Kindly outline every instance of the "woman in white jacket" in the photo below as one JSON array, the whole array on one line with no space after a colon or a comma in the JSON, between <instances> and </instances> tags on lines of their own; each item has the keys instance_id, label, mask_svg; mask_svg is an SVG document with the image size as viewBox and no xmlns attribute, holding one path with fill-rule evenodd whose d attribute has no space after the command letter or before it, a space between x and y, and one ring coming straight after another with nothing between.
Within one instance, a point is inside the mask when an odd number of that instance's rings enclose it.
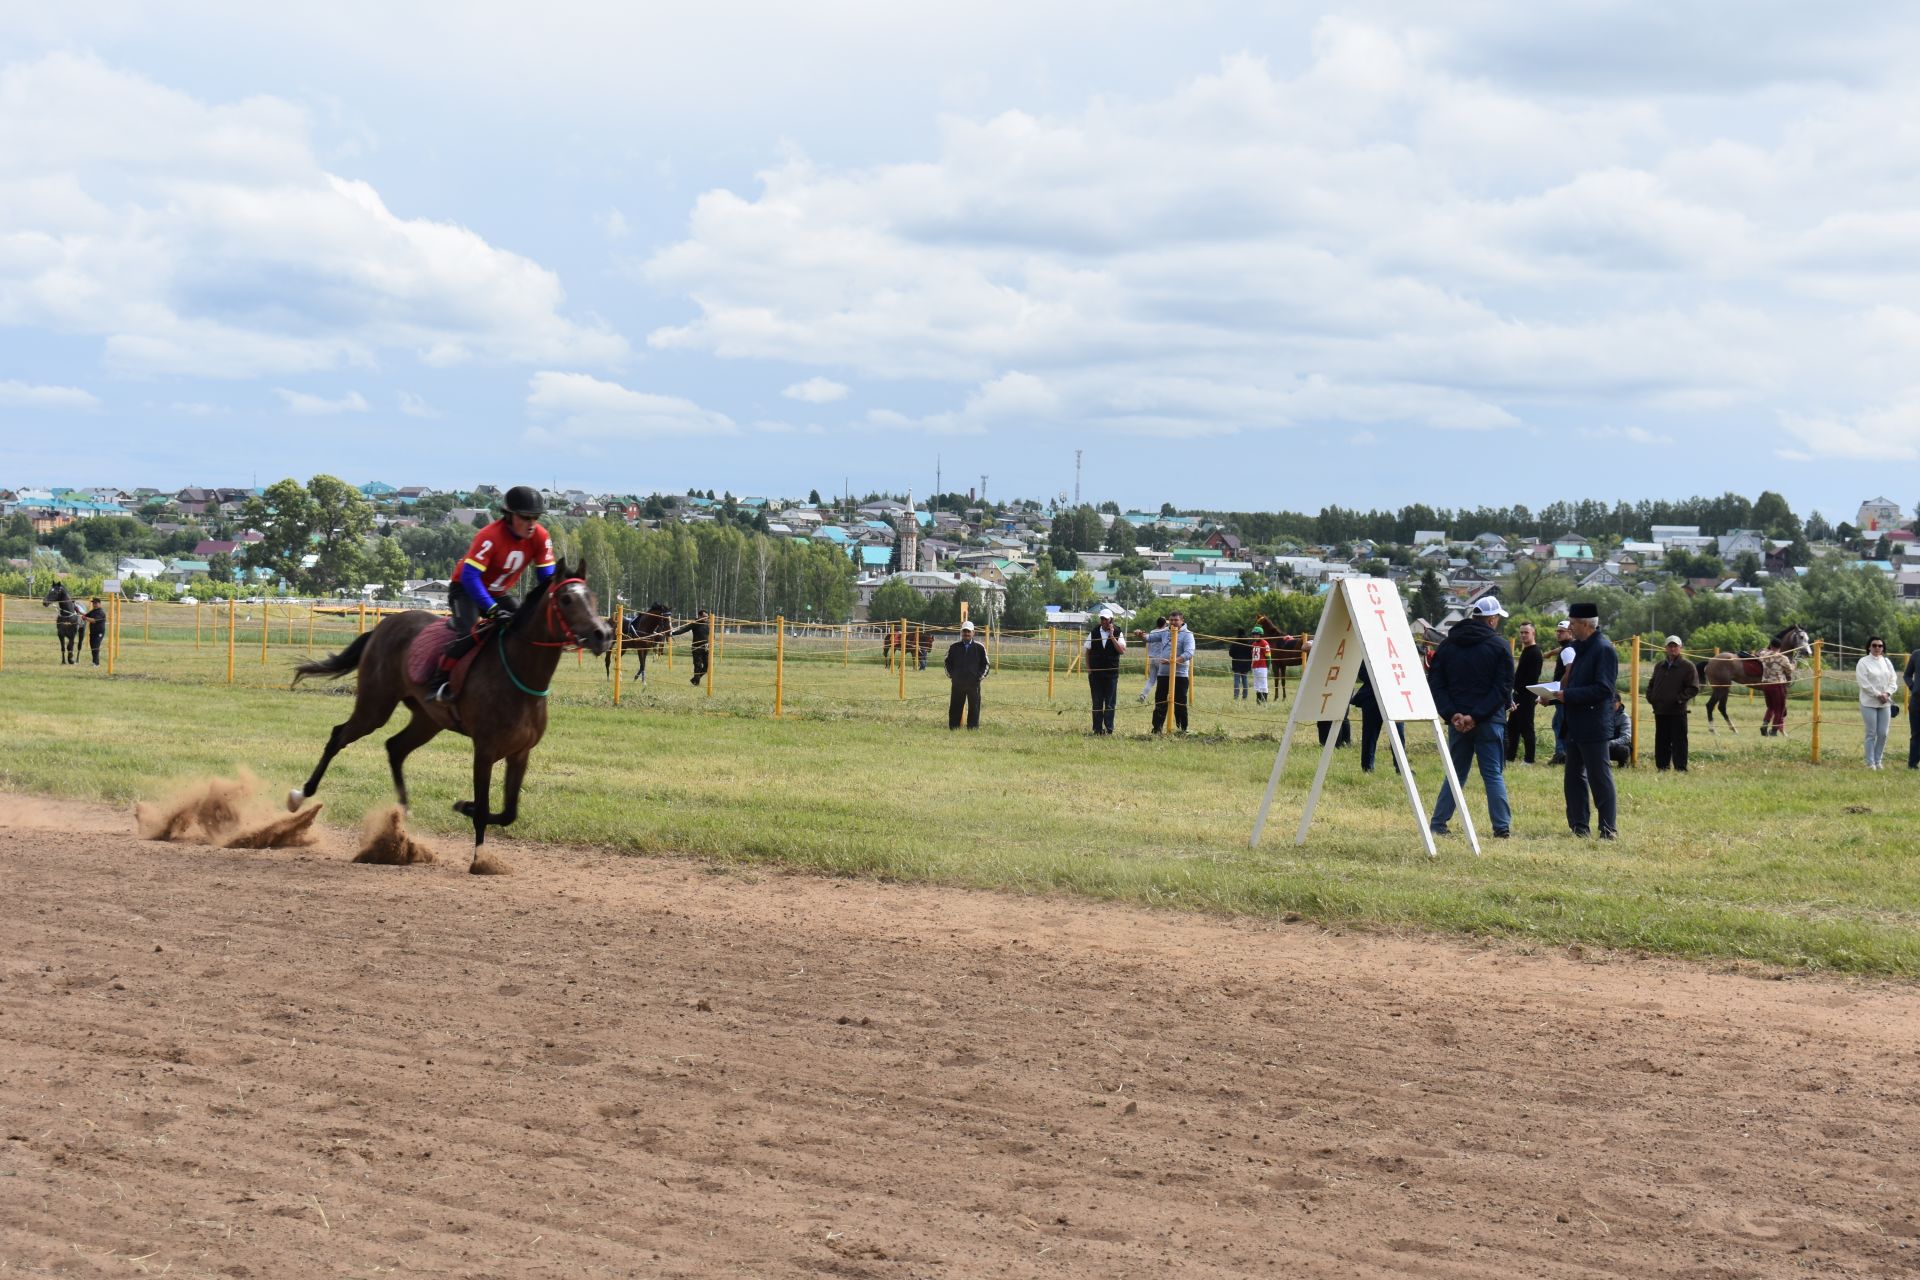
<instances>
[{"instance_id":1,"label":"woman in white jacket","mask_svg":"<svg viewBox=\"0 0 1920 1280\"><path fill-rule=\"evenodd\" d=\"M1876 635L1869 640L1866 654L1856 665L1856 679L1865 735L1865 758L1868 769L1881 770L1889 729L1893 699L1899 683L1894 667L1886 655L1884 640Z\"/></svg>"}]
</instances>

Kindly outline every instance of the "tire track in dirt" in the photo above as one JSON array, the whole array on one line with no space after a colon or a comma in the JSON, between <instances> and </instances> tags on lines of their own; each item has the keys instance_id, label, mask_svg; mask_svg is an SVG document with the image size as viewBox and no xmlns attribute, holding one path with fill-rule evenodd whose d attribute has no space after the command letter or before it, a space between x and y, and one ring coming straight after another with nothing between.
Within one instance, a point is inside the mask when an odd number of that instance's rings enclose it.
<instances>
[{"instance_id":1,"label":"tire track in dirt","mask_svg":"<svg viewBox=\"0 0 1920 1280\"><path fill-rule=\"evenodd\" d=\"M35 802L25 822L0 799L0 1255L19 1274L159 1273L264 1277L396 1269L460 1275L1397 1276L1896 1275L1920 1269L1913 1144L1920 1003L1908 986L1715 975L1673 963L1534 956L1444 942L1335 935L1306 925L1259 927L1049 900L766 875L521 845L510 856L523 874L476 883L453 866L358 868L338 832L313 851L247 852L139 842L110 810Z\"/></svg>"}]
</instances>

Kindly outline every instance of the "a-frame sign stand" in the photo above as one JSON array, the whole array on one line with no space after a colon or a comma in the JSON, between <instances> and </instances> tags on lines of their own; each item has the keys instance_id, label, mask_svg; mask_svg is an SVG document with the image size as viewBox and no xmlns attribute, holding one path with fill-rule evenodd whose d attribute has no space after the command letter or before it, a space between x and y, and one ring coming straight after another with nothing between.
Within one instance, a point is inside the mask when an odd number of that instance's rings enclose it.
<instances>
[{"instance_id":1,"label":"a-frame sign stand","mask_svg":"<svg viewBox=\"0 0 1920 1280\"><path fill-rule=\"evenodd\" d=\"M1404 784L1412 813L1429 858L1438 854L1397 725L1422 720L1432 725L1446 777L1473 853L1481 852L1476 832L1396 585L1386 579L1350 578L1334 582L1315 636L1252 832L1250 846L1258 846L1297 724L1344 718L1359 665L1364 661L1374 693L1387 725L1386 735ZM1304 843L1338 740L1338 733L1328 733L1301 818L1295 843Z\"/></svg>"}]
</instances>

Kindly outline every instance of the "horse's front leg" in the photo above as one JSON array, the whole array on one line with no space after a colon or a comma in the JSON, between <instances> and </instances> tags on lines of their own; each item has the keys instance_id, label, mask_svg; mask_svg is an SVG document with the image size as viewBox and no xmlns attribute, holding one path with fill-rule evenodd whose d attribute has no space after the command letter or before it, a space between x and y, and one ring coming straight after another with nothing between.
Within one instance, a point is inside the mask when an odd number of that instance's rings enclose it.
<instances>
[{"instance_id":1,"label":"horse's front leg","mask_svg":"<svg viewBox=\"0 0 1920 1280\"><path fill-rule=\"evenodd\" d=\"M507 864L486 852L483 847L486 827L491 822L497 822L488 811L494 758L476 749L473 766L474 800L456 803L455 809L471 818L475 833L474 855L469 867L469 873L477 875L505 874L512 870Z\"/></svg>"},{"instance_id":2,"label":"horse's front leg","mask_svg":"<svg viewBox=\"0 0 1920 1280\"><path fill-rule=\"evenodd\" d=\"M491 818L492 825L505 827L517 821L517 808L523 782L529 765L530 748L506 757L503 784L503 810Z\"/></svg>"}]
</instances>

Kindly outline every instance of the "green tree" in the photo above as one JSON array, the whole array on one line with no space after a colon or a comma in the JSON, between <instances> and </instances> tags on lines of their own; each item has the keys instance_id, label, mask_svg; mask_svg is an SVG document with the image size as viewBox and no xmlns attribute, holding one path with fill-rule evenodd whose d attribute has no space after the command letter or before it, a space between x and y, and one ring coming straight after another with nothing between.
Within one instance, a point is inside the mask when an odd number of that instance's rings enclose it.
<instances>
[{"instance_id":1,"label":"green tree","mask_svg":"<svg viewBox=\"0 0 1920 1280\"><path fill-rule=\"evenodd\" d=\"M822 503L822 499L817 487L809 490L808 499L809 506L819 507Z\"/></svg>"},{"instance_id":2,"label":"green tree","mask_svg":"<svg viewBox=\"0 0 1920 1280\"><path fill-rule=\"evenodd\" d=\"M1752 551L1744 551L1736 558L1733 569L1742 585L1749 586L1757 585L1764 566L1758 554Z\"/></svg>"},{"instance_id":3,"label":"green tree","mask_svg":"<svg viewBox=\"0 0 1920 1280\"><path fill-rule=\"evenodd\" d=\"M1434 569L1428 568L1422 572L1412 605L1416 617L1437 624L1446 613L1446 600L1443 588Z\"/></svg>"},{"instance_id":4,"label":"green tree","mask_svg":"<svg viewBox=\"0 0 1920 1280\"><path fill-rule=\"evenodd\" d=\"M374 552L368 559L369 581L378 583L389 596L397 596L403 589L405 580L409 575L409 562L406 554L397 540L391 537L382 537L374 540L375 546Z\"/></svg>"},{"instance_id":5,"label":"green tree","mask_svg":"<svg viewBox=\"0 0 1920 1280\"><path fill-rule=\"evenodd\" d=\"M1046 599L1045 584L1037 573L1026 573L1012 576L1007 585L1005 599L1004 626L1010 630L1034 630L1046 625Z\"/></svg>"},{"instance_id":6,"label":"green tree","mask_svg":"<svg viewBox=\"0 0 1920 1280\"><path fill-rule=\"evenodd\" d=\"M1714 622L1694 629L1684 637L1688 648L1696 653L1755 652L1766 644L1769 637L1765 628L1754 622Z\"/></svg>"},{"instance_id":7,"label":"green tree","mask_svg":"<svg viewBox=\"0 0 1920 1280\"><path fill-rule=\"evenodd\" d=\"M925 610L926 603L919 594L903 580L894 577L881 585L874 593L869 603L868 616L877 621L896 621L903 618L909 621L920 621Z\"/></svg>"},{"instance_id":8,"label":"green tree","mask_svg":"<svg viewBox=\"0 0 1920 1280\"><path fill-rule=\"evenodd\" d=\"M1131 610L1138 610L1147 606L1154 600L1154 593L1150 585L1145 582L1143 578L1135 576L1119 578L1115 581L1116 599L1121 605Z\"/></svg>"},{"instance_id":9,"label":"green tree","mask_svg":"<svg viewBox=\"0 0 1920 1280\"><path fill-rule=\"evenodd\" d=\"M304 487L291 478L278 481L247 503L246 520L264 536L249 552L249 561L313 592L327 591L340 586L358 587L366 578L365 552L361 544L373 525L373 510L356 488L331 475L318 474ZM316 557L312 567L302 567L307 555Z\"/></svg>"},{"instance_id":10,"label":"green tree","mask_svg":"<svg viewBox=\"0 0 1920 1280\"><path fill-rule=\"evenodd\" d=\"M1826 518L1819 511L1813 510L1804 524L1804 536L1806 540L1815 542L1829 540L1833 535L1833 528Z\"/></svg>"},{"instance_id":11,"label":"green tree","mask_svg":"<svg viewBox=\"0 0 1920 1280\"><path fill-rule=\"evenodd\" d=\"M231 552L213 552L209 557L207 575L210 581L220 583L230 583L234 581L234 560Z\"/></svg>"},{"instance_id":12,"label":"green tree","mask_svg":"<svg viewBox=\"0 0 1920 1280\"><path fill-rule=\"evenodd\" d=\"M1123 555L1132 555L1136 546L1136 532L1132 524L1123 517L1116 514L1106 529L1101 546L1106 551Z\"/></svg>"},{"instance_id":13,"label":"green tree","mask_svg":"<svg viewBox=\"0 0 1920 1280\"><path fill-rule=\"evenodd\" d=\"M1801 536L1803 529L1800 519L1790 508L1783 496L1772 491L1764 491L1754 502L1752 513L1753 526L1772 538L1791 541Z\"/></svg>"}]
</instances>

